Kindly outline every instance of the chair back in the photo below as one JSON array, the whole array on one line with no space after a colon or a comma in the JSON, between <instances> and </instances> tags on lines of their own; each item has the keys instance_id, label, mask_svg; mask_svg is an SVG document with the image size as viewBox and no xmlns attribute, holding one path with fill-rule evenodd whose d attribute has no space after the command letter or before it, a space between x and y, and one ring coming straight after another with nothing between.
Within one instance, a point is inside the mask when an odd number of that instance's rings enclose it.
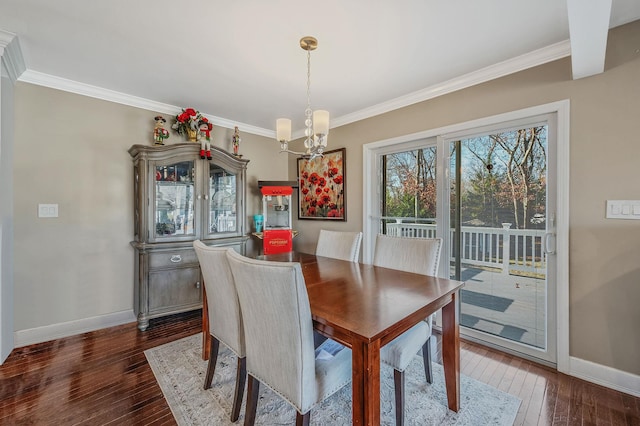
<instances>
[{"instance_id":1,"label":"chair back","mask_svg":"<svg viewBox=\"0 0 640 426\"><path fill-rule=\"evenodd\" d=\"M210 333L227 346L240 358L245 357L245 339L240 306L233 278L226 255L226 251L234 251L230 248L208 246L196 239L193 244L199 261L204 280L206 292Z\"/></svg>"},{"instance_id":2,"label":"chair back","mask_svg":"<svg viewBox=\"0 0 640 426\"><path fill-rule=\"evenodd\" d=\"M358 261L362 237L362 232L344 232L327 230L321 229L319 235L315 255L356 262Z\"/></svg>"},{"instance_id":3,"label":"chair back","mask_svg":"<svg viewBox=\"0 0 640 426\"><path fill-rule=\"evenodd\" d=\"M313 339L313 327L307 291L300 263L266 261L247 258L231 250L227 254L235 282L243 315L247 348L247 372L283 396L301 412L306 412L311 401L316 401L317 393L315 385L315 357Z\"/></svg>"},{"instance_id":4,"label":"chair back","mask_svg":"<svg viewBox=\"0 0 640 426\"><path fill-rule=\"evenodd\" d=\"M417 238L395 237L377 234L373 265L378 266L431 276L437 276L440 256L443 241L442 238Z\"/></svg>"}]
</instances>

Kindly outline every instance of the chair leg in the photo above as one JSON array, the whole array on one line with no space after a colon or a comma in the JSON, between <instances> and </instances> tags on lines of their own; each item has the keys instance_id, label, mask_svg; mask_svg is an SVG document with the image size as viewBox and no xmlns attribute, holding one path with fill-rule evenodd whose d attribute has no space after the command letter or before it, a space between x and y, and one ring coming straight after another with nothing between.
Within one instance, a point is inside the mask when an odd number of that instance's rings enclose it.
<instances>
[{"instance_id":1,"label":"chair leg","mask_svg":"<svg viewBox=\"0 0 640 426\"><path fill-rule=\"evenodd\" d=\"M210 353L206 375L205 377L204 388L206 390L210 388L212 383L213 378L215 371L217 359L219 348L219 340L213 336L211 336L210 343Z\"/></svg>"},{"instance_id":2,"label":"chair leg","mask_svg":"<svg viewBox=\"0 0 640 426\"><path fill-rule=\"evenodd\" d=\"M426 380L429 384L433 384L433 379L431 359L431 336L425 343L422 348L422 351L424 366Z\"/></svg>"},{"instance_id":3,"label":"chair leg","mask_svg":"<svg viewBox=\"0 0 640 426\"><path fill-rule=\"evenodd\" d=\"M300 414L299 412L296 412L296 426L309 426L310 424L310 412L312 411L308 411L308 412L304 414Z\"/></svg>"},{"instance_id":4,"label":"chair leg","mask_svg":"<svg viewBox=\"0 0 640 426\"><path fill-rule=\"evenodd\" d=\"M244 426L253 426L255 422L259 392L260 382L255 378L251 375L248 375L248 382L247 399L246 406L245 419Z\"/></svg>"},{"instance_id":5,"label":"chair leg","mask_svg":"<svg viewBox=\"0 0 640 426\"><path fill-rule=\"evenodd\" d=\"M394 369L394 377L395 399L396 426L402 426L404 423L404 406L405 396L404 392L405 386L405 377L404 373Z\"/></svg>"},{"instance_id":6,"label":"chair leg","mask_svg":"<svg viewBox=\"0 0 640 426\"><path fill-rule=\"evenodd\" d=\"M236 377L236 391L234 397L233 407L231 415L231 421L236 422L239 417L244 391L246 379L246 357L238 358L237 372Z\"/></svg>"}]
</instances>

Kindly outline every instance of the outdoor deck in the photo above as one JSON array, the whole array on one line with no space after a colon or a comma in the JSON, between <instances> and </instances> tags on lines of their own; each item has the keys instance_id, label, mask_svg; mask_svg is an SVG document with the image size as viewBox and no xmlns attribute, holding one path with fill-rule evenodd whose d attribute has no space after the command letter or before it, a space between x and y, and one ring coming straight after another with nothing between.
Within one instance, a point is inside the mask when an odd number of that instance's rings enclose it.
<instances>
[{"instance_id":1,"label":"outdoor deck","mask_svg":"<svg viewBox=\"0 0 640 426\"><path fill-rule=\"evenodd\" d=\"M483 331L512 340L537 347L545 347L545 317L546 311L545 280L498 273L468 266L461 269L461 280L466 282L465 286L461 291L461 308L460 323L465 326Z\"/></svg>"},{"instance_id":2,"label":"outdoor deck","mask_svg":"<svg viewBox=\"0 0 640 426\"><path fill-rule=\"evenodd\" d=\"M539 348L545 348L546 282L543 275L546 273L545 230L537 229L511 229L511 224L504 223L500 228L473 226L461 226L461 280L467 283L461 291L461 325L479 330ZM436 236L436 225L432 223L411 223L402 218L397 218L395 223L386 223L387 235L417 238L432 238ZM454 263L456 256L453 247L450 247L449 259ZM453 230L450 230L450 240L454 238Z\"/></svg>"}]
</instances>

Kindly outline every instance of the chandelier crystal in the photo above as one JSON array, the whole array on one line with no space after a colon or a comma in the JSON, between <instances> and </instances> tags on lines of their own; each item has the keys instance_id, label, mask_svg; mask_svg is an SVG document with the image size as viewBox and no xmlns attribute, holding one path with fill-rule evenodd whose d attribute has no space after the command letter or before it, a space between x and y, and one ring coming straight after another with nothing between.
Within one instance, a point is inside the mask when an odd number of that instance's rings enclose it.
<instances>
[{"instance_id":1,"label":"chandelier crystal","mask_svg":"<svg viewBox=\"0 0 640 426\"><path fill-rule=\"evenodd\" d=\"M310 36L305 36L300 41L300 45L302 49L307 51L307 106L305 110L305 143L306 152L296 152L288 149L288 143L291 139L291 120L286 118L279 118L276 122L276 137L281 145L281 152L286 152L292 154L310 158L322 157L324 150L327 145L327 138L329 130L329 112L324 110L312 111L310 100L311 66L310 61L311 51L316 49L318 44L317 39Z\"/></svg>"}]
</instances>

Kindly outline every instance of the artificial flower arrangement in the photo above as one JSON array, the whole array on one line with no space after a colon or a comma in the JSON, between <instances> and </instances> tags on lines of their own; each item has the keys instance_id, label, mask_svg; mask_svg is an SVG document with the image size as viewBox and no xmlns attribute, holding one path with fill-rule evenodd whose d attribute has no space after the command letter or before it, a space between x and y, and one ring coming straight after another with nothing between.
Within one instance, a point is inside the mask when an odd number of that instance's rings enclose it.
<instances>
[{"instance_id":1,"label":"artificial flower arrangement","mask_svg":"<svg viewBox=\"0 0 640 426\"><path fill-rule=\"evenodd\" d=\"M201 123L210 123L206 117L202 116L200 112L192 108L185 108L175 118L175 122L172 127L179 135L187 134L190 140L195 141L196 139L198 128Z\"/></svg>"}]
</instances>

